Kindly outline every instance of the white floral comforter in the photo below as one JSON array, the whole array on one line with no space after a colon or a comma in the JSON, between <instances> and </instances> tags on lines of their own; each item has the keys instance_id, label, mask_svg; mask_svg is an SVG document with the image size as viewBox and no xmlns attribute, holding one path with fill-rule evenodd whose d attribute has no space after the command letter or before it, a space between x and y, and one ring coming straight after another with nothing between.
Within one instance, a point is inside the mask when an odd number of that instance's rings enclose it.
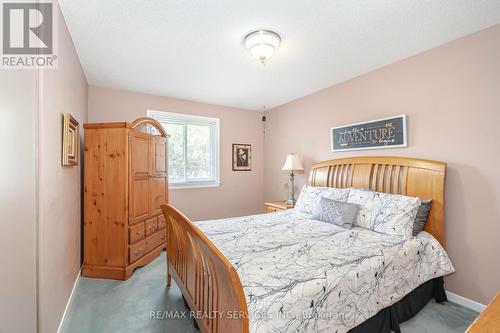
<instances>
[{"instance_id":1,"label":"white floral comforter","mask_svg":"<svg viewBox=\"0 0 500 333\"><path fill-rule=\"evenodd\" d=\"M407 241L391 236L360 228L344 229L334 225L312 219L311 215L292 210L275 213L200 222L195 223L212 241L236 268L244 289L250 315L250 332L345 332L374 315L380 310L398 301L411 291L428 280L454 272L453 266L446 253L437 241L430 234L423 232Z\"/></svg>"}]
</instances>

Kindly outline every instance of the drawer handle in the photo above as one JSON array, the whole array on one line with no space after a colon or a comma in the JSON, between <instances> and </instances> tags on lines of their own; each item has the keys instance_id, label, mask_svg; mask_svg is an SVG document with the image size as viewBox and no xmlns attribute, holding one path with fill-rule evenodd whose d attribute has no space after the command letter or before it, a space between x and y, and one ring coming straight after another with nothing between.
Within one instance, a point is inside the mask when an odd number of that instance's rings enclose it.
<instances>
[{"instance_id":1,"label":"drawer handle","mask_svg":"<svg viewBox=\"0 0 500 333\"><path fill-rule=\"evenodd\" d=\"M136 233L137 235L141 235L141 231L137 231Z\"/></svg>"}]
</instances>

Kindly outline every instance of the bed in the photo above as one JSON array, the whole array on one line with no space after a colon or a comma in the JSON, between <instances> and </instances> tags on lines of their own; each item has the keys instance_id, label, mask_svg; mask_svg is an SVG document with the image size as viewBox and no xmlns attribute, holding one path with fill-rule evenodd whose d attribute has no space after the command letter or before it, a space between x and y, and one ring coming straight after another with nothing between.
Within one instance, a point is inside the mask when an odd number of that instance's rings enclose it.
<instances>
[{"instance_id":1,"label":"bed","mask_svg":"<svg viewBox=\"0 0 500 333\"><path fill-rule=\"evenodd\" d=\"M399 157L356 157L327 161L313 165L309 175L309 185L342 188L363 188L376 191L432 199L432 208L424 231L410 241L360 228L347 229L312 219L311 215L293 209L275 213L192 223L180 212L168 205L161 207L168 221L167 286L175 280L191 310L196 311L195 319L201 332L387 332L391 329L398 331L398 323L411 317L432 297L444 302L443 276L453 272L453 267L444 249L444 186L446 165L441 162Z\"/></svg>"}]
</instances>

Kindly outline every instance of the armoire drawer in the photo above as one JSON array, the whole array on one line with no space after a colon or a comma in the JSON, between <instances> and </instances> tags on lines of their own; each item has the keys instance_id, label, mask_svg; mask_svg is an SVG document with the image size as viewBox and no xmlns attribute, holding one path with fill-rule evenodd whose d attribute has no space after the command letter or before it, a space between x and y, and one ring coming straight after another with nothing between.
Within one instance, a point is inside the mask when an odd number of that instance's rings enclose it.
<instances>
[{"instance_id":1,"label":"armoire drawer","mask_svg":"<svg viewBox=\"0 0 500 333\"><path fill-rule=\"evenodd\" d=\"M153 250L153 249L166 241L166 230L162 230L157 233L153 235L146 239L147 245L147 251L149 251Z\"/></svg>"},{"instance_id":2,"label":"armoire drawer","mask_svg":"<svg viewBox=\"0 0 500 333\"><path fill-rule=\"evenodd\" d=\"M147 237L155 233L158 229L157 219L155 216L155 218L147 220L145 223L146 233L146 237Z\"/></svg>"},{"instance_id":3,"label":"armoire drawer","mask_svg":"<svg viewBox=\"0 0 500 333\"><path fill-rule=\"evenodd\" d=\"M133 245L129 246L129 262L131 263L135 261L144 255L147 251L147 241L145 240L140 241L140 242Z\"/></svg>"},{"instance_id":4,"label":"armoire drawer","mask_svg":"<svg viewBox=\"0 0 500 333\"><path fill-rule=\"evenodd\" d=\"M140 223L136 225L130 227L129 232L129 243L132 244L133 244L145 238L145 234L144 223Z\"/></svg>"},{"instance_id":5,"label":"armoire drawer","mask_svg":"<svg viewBox=\"0 0 500 333\"><path fill-rule=\"evenodd\" d=\"M164 229L166 226L166 221L164 215L159 215L158 218L158 230Z\"/></svg>"}]
</instances>

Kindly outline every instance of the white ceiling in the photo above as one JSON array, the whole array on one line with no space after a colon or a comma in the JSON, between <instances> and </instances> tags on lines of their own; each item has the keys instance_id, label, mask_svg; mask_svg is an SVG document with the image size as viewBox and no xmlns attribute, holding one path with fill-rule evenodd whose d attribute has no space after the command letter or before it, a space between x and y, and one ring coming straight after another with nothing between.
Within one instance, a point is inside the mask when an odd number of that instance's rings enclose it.
<instances>
[{"instance_id":1,"label":"white ceiling","mask_svg":"<svg viewBox=\"0 0 500 333\"><path fill-rule=\"evenodd\" d=\"M89 84L242 108L260 110L263 104L271 108L474 32L500 22L500 0L251 0L148 0L59 0L65 18L87 77ZM251 57L242 45L242 37L255 28L273 29L283 37L283 43L273 59L264 67Z\"/></svg>"}]
</instances>

